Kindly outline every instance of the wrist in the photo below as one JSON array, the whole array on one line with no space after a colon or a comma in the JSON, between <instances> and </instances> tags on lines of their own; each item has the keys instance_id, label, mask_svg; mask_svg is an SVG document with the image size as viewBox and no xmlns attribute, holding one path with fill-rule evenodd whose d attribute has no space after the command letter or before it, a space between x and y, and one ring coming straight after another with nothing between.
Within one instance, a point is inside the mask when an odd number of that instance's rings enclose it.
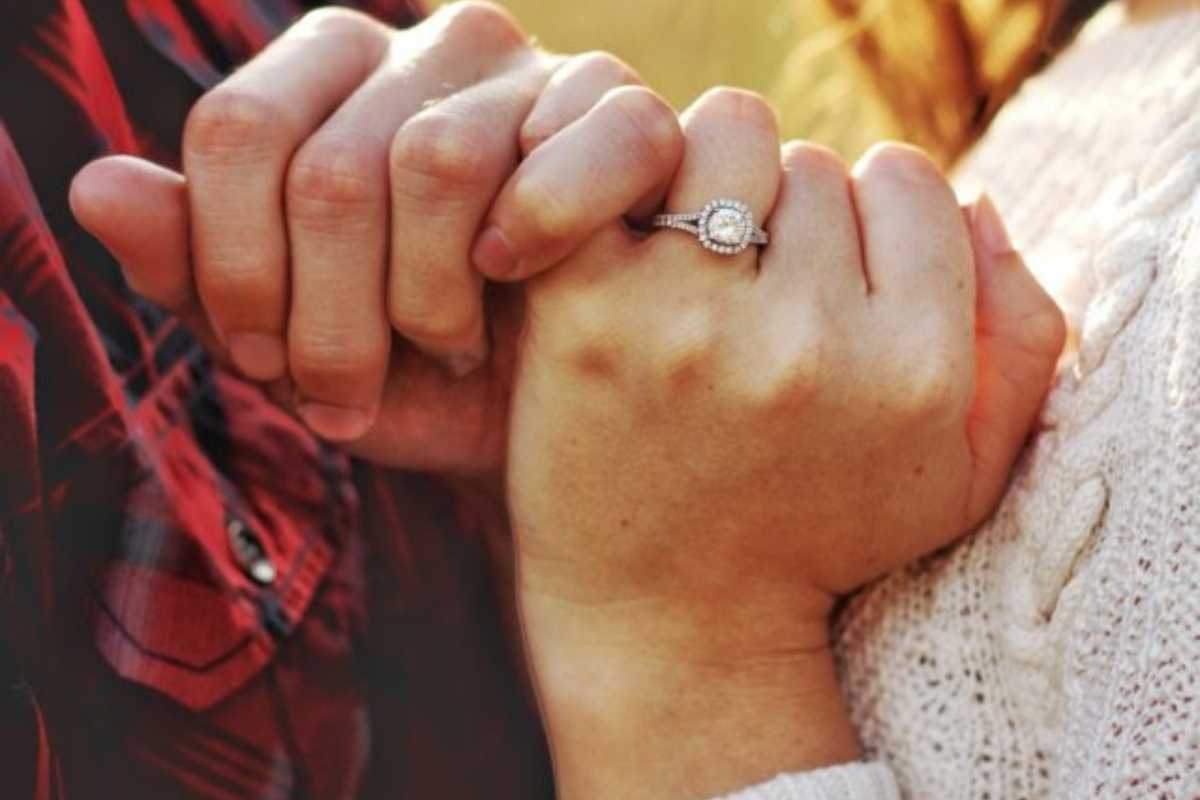
<instances>
[{"instance_id":1,"label":"wrist","mask_svg":"<svg viewBox=\"0 0 1200 800\"><path fill-rule=\"evenodd\" d=\"M695 625L686 613L657 603L600 609L527 594L521 598L525 633L538 695L554 757L560 795L568 799L610 796L657 798L715 796L789 772L804 771L857 759L861 754L836 680L825 618L797 618L786 629L773 619L752 636L745 630L757 628L736 611L712 632L712 643L697 644L692 635L678 633Z\"/></svg>"}]
</instances>

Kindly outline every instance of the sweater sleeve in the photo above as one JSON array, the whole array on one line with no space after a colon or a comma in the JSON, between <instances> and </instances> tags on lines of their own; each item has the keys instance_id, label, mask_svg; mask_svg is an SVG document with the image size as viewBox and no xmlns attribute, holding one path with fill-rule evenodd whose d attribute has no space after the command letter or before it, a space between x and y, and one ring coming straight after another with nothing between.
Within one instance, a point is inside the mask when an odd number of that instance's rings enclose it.
<instances>
[{"instance_id":1,"label":"sweater sleeve","mask_svg":"<svg viewBox=\"0 0 1200 800\"><path fill-rule=\"evenodd\" d=\"M901 800L901 795L894 775L886 765L879 763L865 763L859 762L830 767L803 773L783 774L763 784L745 789L719 800Z\"/></svg>"}]
</instances>

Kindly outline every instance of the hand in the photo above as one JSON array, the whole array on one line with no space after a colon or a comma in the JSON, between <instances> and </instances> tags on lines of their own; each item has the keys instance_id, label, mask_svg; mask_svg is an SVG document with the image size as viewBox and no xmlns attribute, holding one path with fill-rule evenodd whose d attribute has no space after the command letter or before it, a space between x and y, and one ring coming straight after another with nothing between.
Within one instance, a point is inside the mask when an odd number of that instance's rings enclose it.
<instances>
[{"instance_id":1,"label":"hand","mask_svg":"<svg viewBox=\"0 0 1200 800\"><path fill-rule=\"evenodd\" d=\"M514 393L509 479L524 625L564 797L708 797L775 774L854 758L857 748L840 701L827 646L827 619L834 597L953 540L979 522L996 503L1050 381L1065 332L1061 314L1020 262L986 200L972 210L973 237L950 187L928 158L908 147L880 146L848 173L839 159L814 145L790 144L780 153L773 115L757 97L726 91L706 95L685 116L685 157L667 209L689 212L720 196L741 198L769 225L771 246L730 258L709 254L681 232L660 232L642 241L611 225L558 267L530 284L528 326Z\"/></svg>"},{"instance_id":2,"label":"hand","mask_svg":"<svg viewBox=\"0 0 1200 800\"><path fill-rule=\"evenodd\" d=\"M491 270L507 256L527 275L547 267L600 226L627 212L657 206L678 163L681 139L675 114L620 61L599 53L566 59L535 50L508 14L492 4L451 3L411 30L394 31L358 13L334 8L310 13L248 64L202 98L189 117L183 140L184 176L127 156L101 159L77 176L71 198L77 217L118 257L133 288L189 321L219 358L228 358L246 377L274 384L274 394L324 437L348 443L349 452L402 468L481 472L498 471L505 448L512 344L521 319L520 291L491 292L488 318L477 260Z\"/></svg>"}]
</instances>

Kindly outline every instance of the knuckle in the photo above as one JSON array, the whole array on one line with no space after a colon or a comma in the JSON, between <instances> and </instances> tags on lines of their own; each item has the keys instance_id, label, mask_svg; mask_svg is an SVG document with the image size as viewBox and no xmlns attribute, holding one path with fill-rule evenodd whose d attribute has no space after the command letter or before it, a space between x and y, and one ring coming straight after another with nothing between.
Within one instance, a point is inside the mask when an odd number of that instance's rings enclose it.
<instances>
[{"instance_id":1,"label":"knuckle","mask_svg":"<svg viewBox=\"0 0 1200 800\"><path fill-rule=\"evenodd\" d=\"M707 113L725 117L773 131L778 131L778 118L773 108L762 95L748 90L726 87L717 87L706 92L697 102L696 107Z\"/></svg>"},{"instance_id":2,"label":"knuckle","mask_svg":"<svg viewBox=\"0 0 1200 800\"><path fill-rule=\"evenodd\" d=\"M527 156L556 135L563 127L562 122L535 111L522 125L518 137L521 153Z\"/></svg>"},{"instance_id":3,"label":"knuckle","mask_svg":"<svg viewBox=\"0 0 1200 800\"><path fill-rule=\"evenodd\" d=\"M788 419L804 407L823 386L826 379L827 350L825 345L819 337L800 336L790 346L780 351L776 363L757 371L746 381L749 388L748 397L753 405L768 416Z\"/></svg>"},{"instance_id":4,"label":"knuckle","mask_svg":"<svg viewBox=\"0 0 1200 800\"><path fill-rule=\"evenodd\" d=\"M599 289L576 284L566 285L555 279L552 273L531 283L529 291L530 328L543 337L551 355L557 360L569 361L574 353L597 345L602 347L613 341L620 330L620 323L604 293Z\"/></svg>"},{"instance_id":5,"label":"knuckle","mask_svg":"<svg viewBox=\"0 0 1200 800\"><path fill-rule=\"evenodd\" d=\"M379 24L367 14L349 8L336 6L327 6L309 11L302 16L295 28L326 36L337 36L355 39L376 35L381 32Z\"/></svg>"},{"instance_id":6,"label":"knuckle","mask_svg":"<svg viewBox=\"0 0 1200 800\"><path fill-rule=\"evenodd\" d=\"M286 191L289 213L298 212L306 217L312 210L320 214L343 207L357 208L379 200L383 190L379 178L381 170L374 157L361 145L335 143L328 144L312 143L297 155L289 169L286 180Z\"/></svg>"},{"instance_id":7,"label":"knuckle","mask_svg":"<svg viewBox=\"0 0 1200 800\"><path fill-rule=\"evenodd\" d=\"M683 134L676 115L669 105L654 92L643 87L629 86L612 90L604 100L619 116L622 126L626 130L630 140L630 146L636 150L640 160L657 165L674 164L678 159L683 147Z\"/></svg>"},{"instance_id":8,"label":"knuckle","mask_svg":"<svg viewBox=\"0 0 1200 800\"><path fill-rule=\"evenodd\" d=\"M187 151L202 158L220 158L239 153L255 154L270 149L286 137L289 123L285 114L273 101L253 91L225 86L216 88L198 100L185 123L184 146Z\"/></svg>"},{"instance_id":9,"label":"knuckle","mask_svg":"<svg viewBox=\"0 0 1200 800\"><path fill-rule=\"evenodd\" d=\"M587 87L592 85L616 87L631 85L641 85L642 81L635 71L617 57L603 51L594 51L570 58L557 70L544 94L576 95L579 83ZM564 117L563 110L553 103L544 108L540 103L521 126L519 139L523 154L530 153L575 120Z\"/></svg>"},{"instance_id":10,"label":"knuckle","mask_svg":"<svg viewBox=\"0 0 1200 800\"><path fill-rule=\"evenodd\" d=\"M612 380L623 374L627 366L623 337L617 328L611 309L604 300L583 293L561 298L556 302L554 331L555 335L542 339L552 351L554 356L576 374L589 378Z\"/></svg>"},{"instance_id":11,"label":"knuckle","mask_svg":"<svg viewBox=\"0 0 1200 800\"><path fill-rule=\"evenodd\" d=\"M572 76L579 75L598 82L608 82L615 85L627 83L641 83L641 79L635 70L624 61L612 54L604 51L590 51L574 57L564 67Z\"/></svg>"},{"instance_id":12,"label":"knuckle","mask_svg":"<svg viewBox=\"0 0 1200 800\"><path fill-rule=\"evenodd\" d=\"M513 184L510 197L514 214L523 221L521 226L530 237L539 241L540 245L548 250L571 239L583 214L579 198L570 197L559 191L553 190L548 182L533 175L527 175L520 178Z\"/></svg>"},{"instance_id":13,"label":"knuckle","mask_svg":"<svg viewBox=\"0 0 1200 800\"><path fill-rule=\"evenodd\" d=\"M385 26L366 14L356 10L337 6L326 6L306 13L301 19L285 36L299 36L311 41L331 42L337 46L342 57L354 60L356 73L363 79L371 72L382 57L392 37L391 31Z\"/></svg>"},{"instance_id":14,"label":"knuckle","mask_svg":"<svg viewBox=\"0 0 1200 800\"><path fill-rule=\"evenodd\" d=\"M476 47L489 46L499 49L513 49L526 44L526 38L519 25L510 13L497 4L483 0L462 0L444 6L438 13L446 38Z\"/></svg>"},{"instance_id":15,"label":"knuckle","mask_svg":"<svg viewBox=\"0 0 1200 800\"><path fill-rule=\"evenodd\" d=\"M402 179L408 176L418 176L433 184L450 187L476 186L489 170L489 136L479 125L461 120L432 110L417 116L404 125L393 140L390 156L390 168L393 176Z\"/></svg>"},{"instance_id":16,"label":"knuckle","mask_svg":"<svg viewBox=\"0 0 1200 800\"><path fill-rule=\"evenodd\" d=\"M708 308L699 308L680 314L662 333L654 351L657 355L654 361L654 383L659 386L671 397L710 389L721 370L721 349L716 330L715 314Z\"/></svg>"},{"instance_id":17,"label":"knuckle","mask_svg":"<svg viewBox=\"0 0 1200 800\"><path fill-rule=\"evenodd\" d=\"M903 380L894 396L898 411L903 419L922 424L944 424L957 419L964 413L970 400L969 384L961 378L951 358L942 356L925 357L909 367Z\"/></svg>"},{"instance_id":18,"label":"knuckle","mask_svg":"<svg viewBox=\"0 0 1200 800\"><path fill-rule=\"evenodd\" d=\"M844 181L849 171L840 154L828 147L813 142L794 140L785 144L783 148L783 164L790 171L811 174L828 175Z\"/></svg>"},{"instance_id":19,"label":"knuckle","mask_svg":"<svg viewBox=\"0 0 1200 800\"><path fill-rule=\"evenodd\" d=\"M825 340L816 336L799 338L795 347L787 360L784 371L787 393L794 398L798 396L807 396L821 387L827 379L830 360L829 343Z\"/></svg>"},{"instance_id":20,"label":"knuckle","mask_svg":"<svg viewBox=\"0 0 1200 800\"><path fill-rule=\"evenodd\" d=\"M860 178L873 174L901 180L925 186L942 184L946 182L941 170L928 154L919 148L905 144L893 142L885 142L873 146L863 157L856 171Z\"/></svg>"}]
</instances>

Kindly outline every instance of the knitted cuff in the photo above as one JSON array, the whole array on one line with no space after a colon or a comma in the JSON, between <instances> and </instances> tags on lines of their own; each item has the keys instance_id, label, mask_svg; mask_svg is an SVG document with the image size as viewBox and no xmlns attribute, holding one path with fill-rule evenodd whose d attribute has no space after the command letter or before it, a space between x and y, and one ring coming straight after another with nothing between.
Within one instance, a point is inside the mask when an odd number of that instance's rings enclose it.
<instances>
[{"instance_id":1,"label":"knitted cuff","mask_svg":"<svg viewBox=\"0 0 1200 800\"><path fill-rule=\"evenodd\" d=\"M888 767L880 763L850 763L807 772L781 775L766 783L727 796L721 800L902 800L895 777Z\"/></svg>"}]
</instances>

